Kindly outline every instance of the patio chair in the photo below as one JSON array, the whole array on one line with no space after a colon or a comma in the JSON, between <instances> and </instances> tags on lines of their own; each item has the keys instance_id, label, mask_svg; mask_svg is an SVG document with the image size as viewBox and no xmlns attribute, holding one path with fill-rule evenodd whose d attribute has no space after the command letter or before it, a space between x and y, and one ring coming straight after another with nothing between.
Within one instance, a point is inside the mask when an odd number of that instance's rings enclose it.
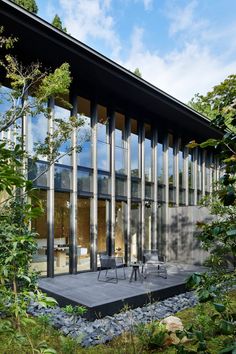
<instances>
[{"instance_id":1,"label":"patio chair","mask_svg":"<svg viewBox=\"0 0 236 354\"><path fill-rule=\"evenodd\" d=\"M117 283L119 278L120 279L122 280L126 279L125 269L125 265L122 257L118 257L110 256L104 254L100 254L99 256L100 260L100 269L98 275L98 281L108 282L112 282ZM116 270L120 268L124 269L123 270L123 277L118 277L118 272ZM105 277L101 278L102 271L105 271Z\"/></svg>"},{"instance_id":2,"label":"patio chair","mask_svg":"<svg viewBox=\"0 0 236 354\"><path fill-rule=\"evenodd\" d=\"M164 257L160 257L158 254L158 250L149 250L144 253L144 264L145 262L144 269L144 278L147 278L148 275L155 275L160 276L166 279L167 277L167 269Z\"/></svg>"}]
</instances>

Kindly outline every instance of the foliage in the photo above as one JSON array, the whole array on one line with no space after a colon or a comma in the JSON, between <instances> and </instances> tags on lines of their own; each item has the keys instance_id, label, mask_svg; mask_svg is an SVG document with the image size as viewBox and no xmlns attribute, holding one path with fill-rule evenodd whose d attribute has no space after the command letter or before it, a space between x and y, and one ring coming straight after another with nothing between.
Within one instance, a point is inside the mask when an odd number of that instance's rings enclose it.
<instances>
[{"instance_id":1,"label":"foliage","mask_svg":"<svg viewBox=\"0 0 236 354\"><path fill-rule=\"evenodd\" d=\"M208 118L212 119L216 118L219 114L222 115L228 114L229 116L231 111L230 107L234 104L236 96L236 75L234 74L228 76L224 81L217 85L210 91L204 96L204 95L197 94L193 97L189 103L189 105L200 113L205 114Z\"/></svg>"},{"instance_id":2,"label":"foliage","mask_svg":"<svg viewBox=\"0 0 236 354\"><path fill-rule=\"evenodd\" d=\"M26 9L27 11L37 14L38 10L38 8L37 4L35 0L13 0L13 2L14 2L18 5Z\"/></svg>"},{"instance_id":3,"label":"foliage","mask_svg":"<svg viewBox=\"0 0 236 354\"><path fill-rule=\"evenodd\" d=\"M142 76L141 72L138 67L134 70L134 74L139 77L142 78Z\"/></svg>"},{"instance_id":4,"label":"foliage","mask_svg":"<svg viewBox=\"0 0 236 354\"><path fill-rule=\"evenodd\" d=\"M82 316L87 312L87 308L83 306L76 306L68 305L63 308L62 308L65 313L70 314L76 316Z\"/></svg>"},{"instance_id":5,"label":"foliage","mask_svg":"<svg viewBox=\"0 0 236 354\"><path fill-rule=\"evenodd\" d=\"M59 16L56 14L54 17L53 22L52 20L52 25L62 31L66 33L67 33L67 31L66 27L63 27L62 22Z\"/></svg>"},{"instance_id":6,"label":"foliage","mask_svg":"<svg viewBox=\"0 0 236 354\"><path fill-rule=\"evenodd\" d=\"M167 339L168 335L165 325L152 321L149 325L141 324L137 327L136 334L138 337L140 342L144 348L151 349L155 349L163 347L166 339Z\"/></svg>"},{"instance_id":7,"label":"foliage","mask_svg":"<svg viewBox=\"0 0 236 354\"><path fill-rule=\"evenodd\" d=\"M209 257L206 263L210 270L203 274L197 273L193 274L188 281L189 285L196 290L200 302L210 302L216 312L212 317L213 324L211 328L216 328L220 333L230 335L235 331L234 320L228 299L229 290L235 283L236 247L236 160L236 75L231 75L220 84L214 87L212 91L205 96L196 95L190 103L191 106L207 116L211 119L212 124L222 132L222 139L211 139L199 144L192 140L188 146L191 148L197 147L214 149L218 154L218 158L222 172L221 177L213 186L213 193L202 200L201 204L208 207L213 217L211 222L199 222L198 225L200 232L198 238L201 242L203 249L209 252ZM203 338L204 333L201 331Z\"/></svg>"}]
</instances>

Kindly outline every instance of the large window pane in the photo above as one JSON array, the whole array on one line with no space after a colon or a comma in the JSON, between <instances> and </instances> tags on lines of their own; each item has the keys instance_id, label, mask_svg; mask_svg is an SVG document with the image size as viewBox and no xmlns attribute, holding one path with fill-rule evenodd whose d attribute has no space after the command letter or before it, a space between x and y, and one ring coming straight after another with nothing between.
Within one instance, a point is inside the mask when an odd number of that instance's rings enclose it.
<instances>
[{"instance_id":1,"label":"large window pane","mask_svg":"<svg viewBox=\"0 0 236 354\"><path fill-rule=\"evenodd\" d=\"M125 178L117 177L116 178L116 195L119 196L126 196L127 194L127 187L126 180Z\"/></svg>"},{"instance_id":2,"label":"large window pane","mask_svg":"<svg viewBox=\"0 0 236 354\"><path fill-rule=\"evenodd\" d=\"M97 245L98 253L101 252L106 252L107 250L106 245L107 225L107 217L108 211L107 213L108 204L109 202L103 200L99 200L98 203L98 228Z\"/></svg>"},{"instance_id":3,"label":"large window pane","mask_svg":"<svg viewBox=\"0 0 236 354\"><path fill-rule=\"evenodd\" d=\"M150 202L145 202L145 231L144 248L146 250L151 250L151 236L152 224L151 226L152 220L152 203Z\"/></svg>"},{"instance_id":4,"label":"large window pane","mask_svg":"<svg viewBox=\"0 0 236 354\"><path fill-rule=\"evenodd\" d=\"M47 192L45 191L37 191L37 196L41 201L43 209L43 214L36 218L38 219L33 219L32 222L32 230L33 230L38 233L37 234L37 250L35 254L33 256L32 265L32 269L33 269L40 272L40 275L46 275L47 273L47 236L48 232L47 227Z\"/></svg>"},{"instance_id":5,"label":"large window pane","mask_svg":"<svg viewBox=\"0 0 236 354\"><path fill-rule=\"evenodd\" d=\"M59 150L59 157L57 160L57 164L71 165L71 158L69 154L71 147L71 139L67 139L69 140L63 142L60 147ZM54 109L54 118L57 119L67 122L69 122L70 112L69 110L61 106L58 105L60 104L56 102ZM58 125L56 121L55 120L54 129L56 130L58 129Z\"/></svg>"},{"instance_id":6,"label":"large window pane","mask_svg":"<svg viewBox=\"0 0 236 354\"><path fill-rule=\"evenodd\" d=\"M110 159L109 161L110 155L109 132L109 123L107 117L107 110L104 106L98 105L98 113L97 134L97 159L98 167L99 169L109 171L110 167Z\"/></svg>"},{"instance_id":7,"label":"large window pane","mask_svg":"<svg viewBox=\"0 0 236 354\"><path fill-rule=\"evenodd\" d=\"M69 273L69 245L70 223L70 197L69 193L55 192L54 220L54 255L56 263L55 273Z\"/></svg>"},{"instance_id":8,"label":"large window pane","mask_svg":"<svg viewBox=\"0 0 236 354\"><path fill-rule=\"evenodd\" d=\"M91 153L91 120L90 115L91 117L91 112L90 101L84 98L80 97L78 97L78 111L80 118L83 123L78 129L78 132L77 141L79 149L78 156L78 165L86 167L91 167L92 162Z\"/></svg>"},{"instance_id":9,"label":"large window pane","mask_svg":"<svg viewBox=\"0 0 236 354\"><path fill-rule=\"evenodd\" d=\"M140 218L140 204L136 203L132 203L131 206L131 261L137 261L138 257L138 246L139 238Z\"/></svg>"},{"instance_id":10,"label":"large window pane","mask_svg":"<svg viewBox=\"0 0 236 354\"><path fill-rule=\"evenodd\" d=\"M123 202L116 202L115 219L115 251L118 256L123 256L123 258L125 254L124 243L124 231L125 227L124 222L124 215L125 203Z\"/></svg>"},{"instance_id":11,"label":"large window pane","mask_svg":"<svg viewBox=\"0 0 236 354\"><path fill-rule=\"evenodd\" d=\"M152 139L151 126L147 124L144 125L145 131L145 145L144 149L145 157L144 156L145 164L145 180L147 181L151 181L152 179L152 150L151 143Z\"/></svg>"},{"instance_id":12,"label":"large window pane","mask_svg":"<svg viewBox=\"0 0 236 354\"><path fill-rule=\"evenodd\" d=\"M140 198L141 196L141 185L140 180L132 179L131 182L131 194L132 198Z\"/></svg>"},{"instance_id":13,"label":"large window pane","mask_svg":"<svg viewBox=\"0 0 236 354\"><path fill-rule=\"evenodd\" d=\"M110 194L110 176L106 174L103 174L99 172L98 175L98 194L102 194L106 195Z\"/></svg>"},{"instance_id":14,"label":"large window pane","mask_svg":"<svg viewBox=\"0 0 236 354\"><path fill-rule=\"evenodd\" d=\"M91 192L92 190L91 185L92 187L92 175L91 171L78 170L78 193L83 192Z\"/></svg>"},{"instance_id":15,"label":"large window pane","mask_svg":"<svg viewBox=\"0 0 236 354\"><path fill-rule=\"evenodd\" d=\"M173 166L173 160L174 156L173 151L173 135L171 134L169 134L169 140L168 157L168 168L169 184L172 185L173 185L173 175L174 171Z\"/></svg>"},{"instance_id":16,"label":"large window pane","mask_svg":"<svg viewBox=\"0 0 236 354\"><path fill-rule=\"evenodd\" d=\"M54 174L55 180L54 178L55 184L55 189L58 190L63 189L67 189L67 190L71 189L71 169L68 167L61 166L57 165L55 165L55 170Z\"/></svg>"},{"instance_id":17,"label":"large window pane","mask_svg":"<svg viewBox=\"0 0 236 354\"><path fill-rule=\"evenodd\" d=\"M77 218L78 222L77 227L77 252L78 262L77 267L79 271L85 270L89 270L90 268L90 199L78 199L78 209Z\"/></svg>"},{"instance_id":18,"label":"large window pane","mask_svg":"<svg viewBox=\"0 0 236 354\"><path fill-rule=\"evenodd\" d=\"M163 147L162 143L159 143L158 141L157 154L157 169L158 181L159 183L163 183Z\"/></svg>"},{"instance_id":19,"label":"large window pane","mask_svg":"<svg viewBox=\"0 0 236 354\"><path fill-rule=\"evenodd\" d=\"M33 181L33 185L39 187L47 187L47 176L48 164L45 162L40 162L42 161L33 162L31 159L28 164L28 179L32 181Z\"/></svg>"},{"instance_id":20,"label":"large window pane","mask_svg":"<svg viewBox=\"0 0 236 354\"><path fill-rule=\"evenodd\" d=\"M126 159L125 138L125 119L124 115L121 114L116 112L115 115L115 166L116 172L124 174L126 171Z\"/></svg>"},{"instance_id":21,"label":"large window pane","mask_svg":"<svg viewBox=\"0 0 236 354\"><path fill-rule=\"evenodd\" d=\"M139 175L139 157L138 138L138 127L137 120L131 119L131 135L130 140L131 158L131 175L134 176L138 177Z\"/></svg>"}]
</instances>

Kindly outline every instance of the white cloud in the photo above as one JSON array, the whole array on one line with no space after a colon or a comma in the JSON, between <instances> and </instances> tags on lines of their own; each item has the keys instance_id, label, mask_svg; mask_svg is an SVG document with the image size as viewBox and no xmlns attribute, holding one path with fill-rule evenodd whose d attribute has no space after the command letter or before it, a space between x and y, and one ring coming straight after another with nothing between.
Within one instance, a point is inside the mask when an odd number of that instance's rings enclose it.
<instances>
[{"instance_id":1,"label":"white cloud","mask_svg":"<svg viewBox=\"0 0 236 354\"><path fill-rule=\"evenodd\" d=\"M198 5L198 0L193 0L189 2L185 7L177 6L174 1L169 1L167 7L166 15L170 20L169 34L172 36L180 32L184 33L185 32L189 35L203 29L208 24L206 20L200 19L196 16L195 16L194 12Z\"/></svg>"},{"instance_id":2,"label":"white cloud","mask_svg":"<svg viewBox=\"0 0 236 354\"><path fill-rule=\"evenodd\" d=\"M109 15L109 12L111 4L111 0L59 0L61 8L63 15L63 23L67 28L68 32L73 36L83 42L88 43L88 40L92 38L93 39L103 40L106 45L111 48L111 54L113 57L117 57L121 48L119 37L116 33L114 27L114 21L113 17Z\"/></svg>"},{"instance_id":3,"label":"white cloud","mask_svg":"<svg viewBox=\"0 0 236 354\"><path fill-rule=\"evenodd\" d=\"M152 8L153 0L143 0L143 2L145 10L150 10Z\"/></svg>"},{"instance_id":4,"label":"white cloud","mask_svg":"<svg viewBox=\"0 0 236 354\"><path fill-rule=\"evenodd\" d=\"M227 76L233 72L236 66L236 60L225 64L222 57L217 57L209 50L207 46L202 47L197 41L186 42L183 49L171 51L167 56L160 56L158 53L149 51L145 46L142 37L143 29L139 28L135 28L131 40L131 48L129 57L120 63L132 71L137 67L140 69L143 78L169 94L182 101L187 102L192 98L195 93L199 92L203 94L212 88L212 86L220 82Z\"/></svg>"}]
</instances>

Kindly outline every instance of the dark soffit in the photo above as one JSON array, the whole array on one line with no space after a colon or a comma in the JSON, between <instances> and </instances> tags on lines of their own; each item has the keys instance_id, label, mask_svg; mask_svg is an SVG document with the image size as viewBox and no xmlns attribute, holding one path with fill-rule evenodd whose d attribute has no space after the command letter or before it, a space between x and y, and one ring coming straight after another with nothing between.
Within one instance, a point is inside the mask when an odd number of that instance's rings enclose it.
<instances>
[{"instance_id":1,"label":"dark soffit","mask_svg":"<svg viewBox=\"0 0 236 354\"><path fill-rule=\"evenodd\" d=\"M19 40L15 47L16 53L20 59L28 63L38 60L48 67L54 68L64 62L68 62L70 65L75 87L79 87L79 93L96 97L98 101L107 105L108 103L115 109L126 113L139 119L145 118L145 120L156 123L158 127L172 131L181 135L188 139L205 139L209 137L220 137L220 132L209 124L209 120L186 105L141 78L138 77L128 70L65 33L57 29L36 15L32 14L8 0L0 0L0 25L4 26L7 33L17 36Z\"/></svg>"}]
</instances>

